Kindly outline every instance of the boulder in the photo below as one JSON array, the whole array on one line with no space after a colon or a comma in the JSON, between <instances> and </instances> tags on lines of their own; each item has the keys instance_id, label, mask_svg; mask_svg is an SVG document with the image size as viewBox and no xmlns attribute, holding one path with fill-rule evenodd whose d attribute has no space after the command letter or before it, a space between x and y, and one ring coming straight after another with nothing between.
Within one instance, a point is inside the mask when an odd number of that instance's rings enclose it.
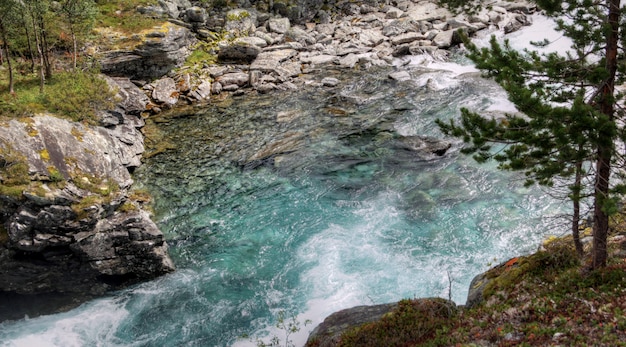
<instances>
[{"instance_id":1,"label":"boulder","mask_svg":"<svg viewBox=\"0 0 626 347\"><path fill-rule=\"evenodd\" d=\"M206 80L203 80L196 88L189 93L190 96L195 99L199 101L201 101L207 99L211 94L211 89L212 87L210 82Z\"/></svg>"},{"instance_id":2,"label":"boulder","mask_svg":"<svg viewBox=\"0 0 626 347\"><path fill-rule=\"evenodd\" d=\"M369 306L359 306L339 311L334 313L328 317L311 332L306 345L314 345L320 347L330 347L337 346L343 333L351 329L373 322L380 320L384 315L390 313L397 307L396 303L385 304Z\"/></svg>"},{"instance_id":3,"label":"boulder","mask_svg":"<svg viewBox=\"0 0 626 347\"><path fill-rule=\"evenodd\" d=\"M153 79L163 76L173 68L181 66L190 52L188 48L195 39L193 34L186 28L170 23L164 23L163 25L148 32L144 35L142 41L135 48L128 50L120 50L105 52L103 56L100 60L101 70L104 74L111 76L126 77L139 80L144 79Z\"/></svg>"},{"instance_id":4,"label":"boulder","mask_svg":"<svg viewBox=\"0 0 626 347\"><path fill-rule=\"evenodd\" d=\"M187 22L194 23L202 23L206 22L207 18L207 14L205 9L197 6L192 6L194 7L187 8L185 12L185 19Z\"/></svg>"},{"instance_id":5,"label":"boulder","mask_svg":"<svg viewBox=\"0 0 626 347\"><path fill-rule=\"evenodd\" d=\"M137 128L144 124L135 116L122 113L118 123L108 128L89 126L45 115L37 116L20 121L12 120L0 129L0 157L13 165L24 165L20 185L14 186L15 173L1 172L0 179L4 185L12 185L12 191L3 190L0 218L5 235L0 241L0 320L23 318L25 314L36 315L73 307L94 296L173 271L173 265L167 253L167 246L161 233L140 205L128 199L130 186L132 181L129 171L140 164L140 156L143 151L143 137Z\"/></svg>"},{"instance_id":6,"label":"boulder","mask_svg":"<svg viewBox=\"0 0 626 347\"><path fill-rule=\"evenodd\" d=\"M267 31L272 32L280 34L284 34L292 27L288 18L272 18L268 20L267 25Z\"/></svg>"},{"instance_id":7,"label":"boulder","mask_svg":"<svg viewBox=\"0 0 626 347\"><path fill-rule=\"evenodd\" d=\"M168 108L174 105L178 102L179 96L179 92L177 88L176 83L173 78L167 77L155 81L151 84L153 88L152 93L152 99L158 103L165 104Z\"/></svg>"},{"instance_id":8,"label":"boulder","mask_svg":"<svg viewBox=\"0 0 626 347\"><path fill-rule=\"evenodd\" d=\"M223 62L240 63L244 63L248 64L255 60L257 56L261 53L261 49L259 46L250 43L246 41L222 41L219 45L218 59Z\"/></svg>"}]
</instances>

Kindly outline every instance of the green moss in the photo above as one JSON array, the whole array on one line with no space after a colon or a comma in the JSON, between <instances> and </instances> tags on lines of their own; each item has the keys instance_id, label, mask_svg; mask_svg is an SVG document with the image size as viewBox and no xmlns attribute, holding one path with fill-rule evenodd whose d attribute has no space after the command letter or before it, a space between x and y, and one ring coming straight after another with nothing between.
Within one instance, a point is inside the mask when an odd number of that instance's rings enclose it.
<instances>
[{"instance_id":1,"label":"green moss","mask_svg":"<svg viewBox=\"0 0 626 347\"><path fill-rule=\"evenodd\" d=\"M57 168L53 166L49 166L48 168L49 178L51 182L55 182L57 183L65 181L65 179L63 175Z\"/></svg>"},{"instance_id":2,"label":"green moss","mask_svg":"<svg viewBox=\"0 0 626 347\"><path fill-rule=\"evenodd\" d=\"M72 175L72 182L79 188L95 194L101 196L108 196L115 192L119 191L119 186L114 180L107 178L97 177L93 175L76 170Z\"/></svg>"},{"instance_id":3,"label":"green moss","mask_svg":"<svg viewBox=\"0 0 626 347\"><path fill-rule=\"evenodd\" d=\"M250 17L251 16L249 12L244 10L245 11L239 11L235 13L236 12L229 13L227 14L226 19L228 21L239 21Z\"/></svg>"},{"instance_id":4,"label":"green moss","mask_svg":"<svg viewBox=\"0 0 626 347\"><path fill-rule=\"evenodd\" d=\"M139 208L135 205L133 203L126 201L128 202L124 202L117 210L125 213L139 210Z\"/></svg>"},{"instance_id":5,"label":"green moss","mask_svg":"<svg viewBox=\"0 0 626 347\"><path fill-rule=\"evenodd\" d=\"M367 324L355 329L349 330L342 335L338 346L346 347L353 346L407 346L419 344L429 340L436 336L438 331L448 329L452 320L459 312L454 304L442 299L422 299L410 300L406 299L399 302L397 307L391 312L382 317L379 321Z\"/></svg>"},{"instance_id":6,"label":"green moss","mask_svg":"<svg viewBox=\"0 0 626 347\"><path fill-rule=\"evenodd\" d=\"M30 182L28 161L25 156L15 150L10 144L5 141L0 141L0 178L3 187L13 187L26 185ZM5 192L10 191L5 189ZM15 194L9 194L13 196Z\"/></svg>"}]
</instances>

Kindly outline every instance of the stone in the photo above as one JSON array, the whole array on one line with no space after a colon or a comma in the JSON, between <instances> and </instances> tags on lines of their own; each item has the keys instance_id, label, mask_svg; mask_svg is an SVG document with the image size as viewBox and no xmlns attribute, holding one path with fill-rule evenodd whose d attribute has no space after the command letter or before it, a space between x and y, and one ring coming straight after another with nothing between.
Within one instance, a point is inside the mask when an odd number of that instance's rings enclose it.
<instances>
[{"instance_id":1,"label":"stone","mask_svg":"<svg viewBox=\"0 0 626 347\"><path fill-rule=\"evenodd\" d=\"M407 32L402 34L401 34L391 38L391 43L394 45L399 45L407 43L410 43L415 41L424 39L427 37L422 34L417 32Z\"/></svg>"},{"instance_id":2,"label":"stone","mask_svg":"<svg viewBox=\"0 0 626 347\"><path fill-rule=\"evenodd\" d=\"M196 23L202 23L206 22L207 16L206 10L203 8L197 6L193 6L186 9L185 14L185 18L187 22Z\"/></svg>"},{"instance_id":3,"label":"stone","mask_svg":"<svg viewBox=\"0 0 626 347\"><path fill-rule=\"evenodd\" d=\"M324 77L321 82L323 86L330 87L334 87L338 85L339 84L339 80L337 78L329 77Z\"/></svg>"},{"instance_id":4,"label":"stone","mask_svg":"<svg viewBox=\"0 0 626 347\"><path fill-rule=\"evenodd\" d=\"M267 24L267 28L269 32L279 33L280 34L285 34L291 28L291 24L288 18L272 18L268 20Z\"/></svg>"},{"instance_id":5,"label":"stone","mask_svg":"<svg viewBox=\"0 0 626 347\"><path fill-rule=\"evenodd\" d=\"M389 77L390 78L396 81L402 82L403 81L409 80L412 78L409 73L410 72L406 71L402 70L403 71L397 71L393 72L388 75Z\"/></svg>"},{"instance_id":6,"label":"stone","mask_svg":"<svg viewBox=\"0 0 626 347\"><path fill-rule=\"evenodd\" d=\"M380 30L366 29L359 33L358 38L359 43L364 46L373 47L380 45L381 43L385 41L386 37L382 34Z\"/></svg>"},{"instance_id":7,"label":"stone","mask_svg":"<svg viewBox=\"0 0 626 347\"><path fill-rule=\"evenodd\" d=\"M161 77L174 68L182 65L190 52L188 48L196 39L189 29L170 23L165 23L146 34L142 42L130 50L117 50L105 52L99 62L103 73L110 76L119 77L125 77L138 80L145 79L150 80Z\"/></svg>"},{"instance_id":8,"label":"stone","mask_svg":"<svg viewBox=\"0 0 626 347\"><path fill-rule=\"evenodd\" d=\"M394 7L389 7L387 11L386 12L385 18L388 19L396 19L402 17L403 14L404 16L404 11Z\"/></svg>"},{"instance_id":9,"label":"stone","mask_svg":"<svg viewBox=\"0 0 626 347\"><path fill-rule=\"evenodd\" d=\"M304 63L315 65L333 64L337 61L338 57L333 55L322 54L320 55L312 56L304 58L304 57L300 60Z\"/></svg>"},{"instance_id":10,"label":"stone","mask_svg":"<svg viewBox=\"0 0 626 347\"><path fill-rule=\"evenodd\" d=\"M503 29L505 33L509 33L514 32L518 30L523 27L531 24L531 20L526 15L513 13L508 13L502 20L498 25Z\"/></svg>"},{"instance_id":11,"label":"stone","mask_svg":"<svg viewBox=\"0 0 626 347\"><path fill-rule=\"evenodd\" d=\"M174 79L167 77L157 80L152 83L153 88L152 95L152 99L157 102L163 104L170 107L174 105L178 102L179 94Z\"/></svg>"},{"instance_id":12,"label":"stone","mask_svg":"<svg viewBox=\"0 0 626 347\"><path fill-rule=\"evenodd\" d=\"M242 43L245 45L253 45L258 47L261 48L268 46L268 41L260 37L254 36L248 36L246 37L241 37L234 40L236 44Z\"/></svg>"},{"instance_id":13,"label":"stone","mask_svg":"<svg viewBox=\"0 0 626 347\"><path fill-rule=\"evenodd\" d=\"M211 83L207 80L203 80L195 89L190 92L190 96L199 101L205 100L206 99L210 97L212 88Z\"/></svg>"},{"instance_id":14,"label":"stone","mask_svg":"<svg viewBox=\"0 0 626 347\"><path fill-rule=\"evenodd\" d=\"M307 343L311 342L311 346L315 341L315 346L324 347L330 347L337 346L343 333L349 330L363 325L369 323L377 321L397 307L396 303L367 306L359 306L343 310L336 312L325 318L323 322L313 329L309 336Z\"/></svg>"},{"instance_id":15,"label":"stone","mask_svg":"<svg viewBox=\"0 0 626 347\"><path fill-rule=\"evenodd\" d=\"M231 73L225 74L217 79L217 82L220 82L224 86L224 90L226 90L226 86L232 85L236 85L240 87L247 85L249 82L249 74L242 72L237 72L235 73Z\"/></svg>"},{"instance_id":16,"label":"stone","mask_svg":"<svg viewBox=\"0 0 626 347\"><path fill-rule=\"evenodd\" d=\"M260 53L255 60L251 63L250 68L252 70L259 70L267 73L275 71L284 61L288 60L297 55L297 51L293 49L281 49L283 50L268 51Z\"/></svg>"},{"instance_id":17,"label":"stone","mask_svg":"<svg viewBox=\"0 0 626 347\"><path fill-rule=\"evenodd\" d=\"M119 106L128 114L133 114L137 115L144 111L150 101L143 91L136 86L128 77L112 77L104 76L104 78L107 82L112 90L117 90L117 94L115 97Z\"/></svg>"},{"instance_id":18,"label":"stone","mask_svg":"<svg viewBox=\"0 0 626 347\"><path fill-rule=\"evenodd\" d=\"M238 62L245 63L249 63L255 60L259 53L261 53L261 47L249 43L245 41L222 41L219 45L218 60L225 62L232 62L236 63Z\"/></svg>"},{"instance_id":19,"label":"stone","mask_svg":"<svg viewBox=\"0 0 626 347\"><path fill-rule=\"evenodd\" d=\"M433 44L439 48L448 48L452 46L456 41L455 40L455 30L446 30L448 31L443 31L438 33L432 40Z\"/></svg>"},{"instance_id":20,"label":"stone","mask_svg":"<svg viewBox=\"0 0 626 347\"><path fill-rule=\"evenodd\" d=\"M431 2L422 2L411 8L407 13L408 17L412 19L417 22L422 21L432 22L436 20L442 20L448 17L452 17L451 13L446 8L440 7L436 4Z\"/></svg>"}]
</instances>

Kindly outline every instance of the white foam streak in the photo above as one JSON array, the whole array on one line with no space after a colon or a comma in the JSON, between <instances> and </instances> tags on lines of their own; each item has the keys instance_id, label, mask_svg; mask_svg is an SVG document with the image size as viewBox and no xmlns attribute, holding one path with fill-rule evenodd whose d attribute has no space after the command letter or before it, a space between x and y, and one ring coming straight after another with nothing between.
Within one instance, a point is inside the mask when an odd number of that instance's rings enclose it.
<instances>
[{"instance_id":1,"label":"white foam streak","mask_svg":"<svg viewBox=\"0 0 626 347\"><path fill-rule=\"evenodd\" d=\"M115 346L115 332L122 321L129 316L129 312L123 308L123 304L112 299L104 299L95 301L69 312L50 316L45 316L13 323L6 323L7 325L20 324L20 336L16 337L9 336L5 337L2 346L11 347L73 347L92 346L96 347Z\"/></svg>"}]
</instances>

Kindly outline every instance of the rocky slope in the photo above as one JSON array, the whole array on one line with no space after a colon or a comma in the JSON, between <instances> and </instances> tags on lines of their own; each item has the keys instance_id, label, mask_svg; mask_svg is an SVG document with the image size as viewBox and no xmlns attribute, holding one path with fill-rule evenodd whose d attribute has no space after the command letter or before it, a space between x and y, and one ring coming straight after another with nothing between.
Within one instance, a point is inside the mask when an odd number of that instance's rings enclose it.
<instances>
[{"instance_id":1,"label":"rocky slope","mask_svg":"<svg viewBox=\"0 0 626 347\"><path fill-rule=\"evenodd\" d=\"M70 307L87 299L124 286L173 271L174 267L167 253L167 246L160 231L142 206L143 195L130 191L132 180L130 172L141 163L141 156L144 150L143 137L139 130L144 125L137 112L144 109L147 98L125 79L109 80L118 93L118 109L102 113L100 126L90 126L45 115L10 120L0 126L0 178L2 182L0 202L0 321L55 311L61 307Z\"/></svg>"}]
</instances>

